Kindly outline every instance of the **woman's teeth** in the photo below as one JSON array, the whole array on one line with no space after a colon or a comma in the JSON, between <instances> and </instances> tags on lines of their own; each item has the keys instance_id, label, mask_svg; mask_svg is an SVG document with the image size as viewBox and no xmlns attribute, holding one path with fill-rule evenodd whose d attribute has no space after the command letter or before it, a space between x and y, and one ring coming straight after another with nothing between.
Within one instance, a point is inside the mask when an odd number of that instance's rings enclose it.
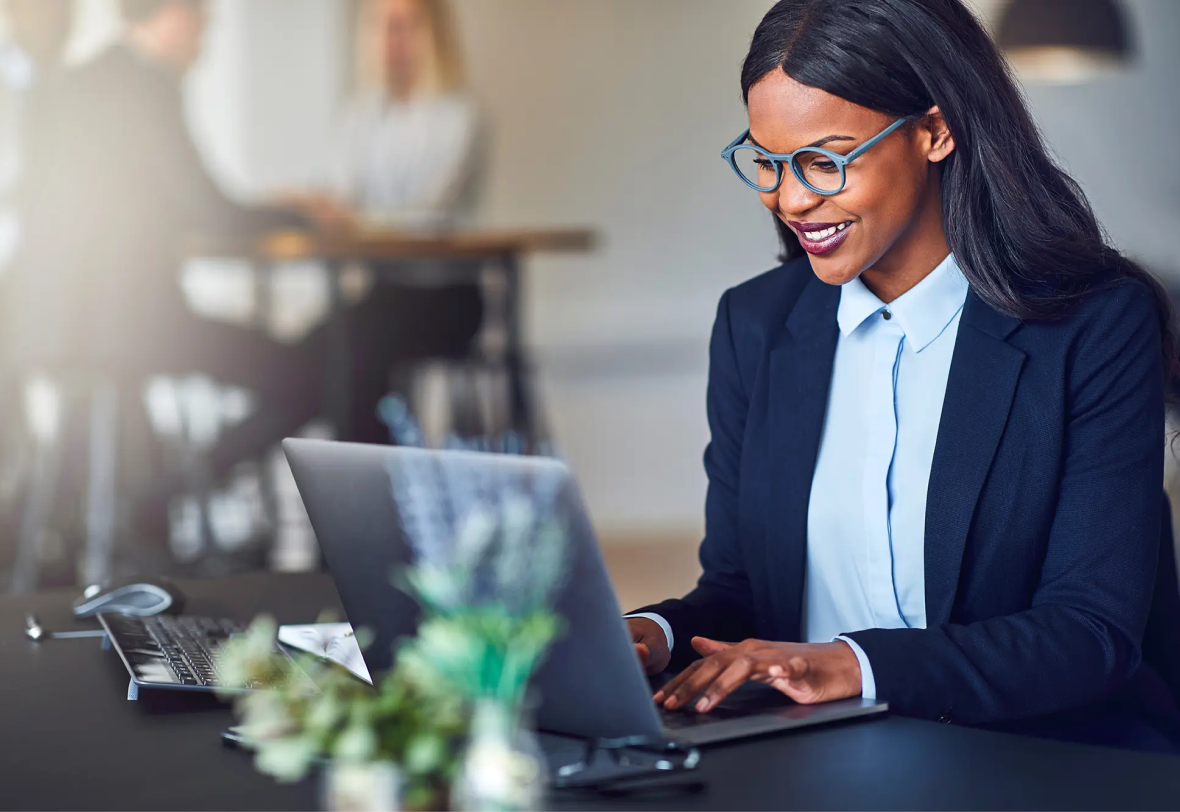
<instances>
[{"instance_id":1,"label":"woman's teeth","mask_svg":"<svg viewBox=\"0 0 1180 812\"><path fill-rule=\"evenodd\" d=\"M811 241L817 241L825 239L835 233L844 229L849 223L842 223L842 224L818 231L803 232L805 237Z\"/></svg>"}]
</instances>

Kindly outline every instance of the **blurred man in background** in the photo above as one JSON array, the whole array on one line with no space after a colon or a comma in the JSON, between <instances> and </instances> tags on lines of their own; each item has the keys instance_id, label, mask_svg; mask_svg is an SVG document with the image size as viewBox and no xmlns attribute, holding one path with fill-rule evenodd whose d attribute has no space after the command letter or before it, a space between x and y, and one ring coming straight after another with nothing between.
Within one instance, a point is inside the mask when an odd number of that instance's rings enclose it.
<instances>
[{"instance_id":1,"label":"blurred man in background","mask_svg":"<svg viewBox=\"0 0 1180 812\"><path fill-rule=\"evenodd\" d=\"M260 332L203 320L190 311L179 283L183 243L194 236L239 237L292 223L290 214L240 206L226 197L207 174L184 119L181 79L201 54L207 7L199 0L122 0L127 29L122 41L70 75L50 133L29 168L23 205L26 235L15 273L22 291L10 301L8 352L20 368L112 377L133 384L152 375L201 373L254 391L258 402L252 416L225 434L207 461L213 478L221 478L239 461L260 454L268 445L295 431L319 411L322 367L318 334L298 346L279 345ZM160 478L157 528L162 531L164 508L173 488Z\"/></svg>"}]
</instances>

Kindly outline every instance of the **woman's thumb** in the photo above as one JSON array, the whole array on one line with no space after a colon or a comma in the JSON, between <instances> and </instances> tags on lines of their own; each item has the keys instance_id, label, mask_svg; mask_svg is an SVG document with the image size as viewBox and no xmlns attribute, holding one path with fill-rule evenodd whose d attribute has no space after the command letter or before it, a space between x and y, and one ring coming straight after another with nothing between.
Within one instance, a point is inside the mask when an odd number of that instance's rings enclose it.
<instances>
[{"instance_id":1,"label":"woman's thumb","mask_svg":"<svg viewBox=\"0 0 1180 812\"><path fill-rule=\"evenodd\" d=\"M712 640L708 638L700 637L694 637L691 642L694 649L703 656L708 656L728 648L732 644Z\"/></svg>"}]
</instances>

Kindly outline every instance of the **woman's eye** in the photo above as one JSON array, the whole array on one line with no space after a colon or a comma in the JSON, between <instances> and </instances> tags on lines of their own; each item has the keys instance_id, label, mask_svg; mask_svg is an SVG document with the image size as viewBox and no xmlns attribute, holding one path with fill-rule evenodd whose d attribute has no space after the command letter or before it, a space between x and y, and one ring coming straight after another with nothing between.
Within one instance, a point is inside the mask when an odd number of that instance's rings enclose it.
<instances>
[{"instance_id":1,"label":"woman's eye","mask_svg":"<svg viewBox=\"0 0 1180 812\"><path fill-rule=\"evenodd\" d=\"M838 167L834 162L827 160L817 160L811 164L810 169L819 172L834 172L838 171Z\"/></svg>"},{"instance_id":2,"label":"woman's eye","mask_svg":"<svg viewBox=\"0 0 1180 812\"><path fill-rule=\"evenodd\" d=\"M754 161L755 165L761 170L766 171L774 171L774 164L768 159L759 158Z\"/></svg>"}]
</instances>

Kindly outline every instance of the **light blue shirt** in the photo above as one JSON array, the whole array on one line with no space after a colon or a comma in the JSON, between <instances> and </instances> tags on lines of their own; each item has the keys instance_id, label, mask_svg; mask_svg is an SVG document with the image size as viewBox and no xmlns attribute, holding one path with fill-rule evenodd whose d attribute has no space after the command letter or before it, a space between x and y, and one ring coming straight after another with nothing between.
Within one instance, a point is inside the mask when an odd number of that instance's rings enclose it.
<instances>
[{"instance_id":1,"label":"light blue shirt","mask_svg":"<svg viewBox=\"0 0 1180 812\"><path fill-rule=\"evenodd\" d=\"M861 647L841 634L872 628L925 628L924 537L927 487L951 361L968 285L952 254L928 275L887 307L857 278L842 286L837 316L839 331L825 421L810 494L802 627L806 642L846 641L857 655L861 668L863 697L877 697L872 667ZM644 614L663 627L671 648L674 642L669 624L660 616Z\"/></svg>"},{"instance_id":2,"label":"light blue shirt","mask_svg":"<svg viewBox=\"0 0 1180 812\"><path fill-rule=\"evenodd\" d=\"M840 638L850 645L861 663L863 697L876 698L872 666L858 645L842 633L872 628L925 628L924 538L927 488L951 361L968 284L951 254L934 271L886 307L858 278L842 286L837 316L839 331L825 421L809 501L803 625L806 641L817 642Z\"/></svg>"}]
</instances>

